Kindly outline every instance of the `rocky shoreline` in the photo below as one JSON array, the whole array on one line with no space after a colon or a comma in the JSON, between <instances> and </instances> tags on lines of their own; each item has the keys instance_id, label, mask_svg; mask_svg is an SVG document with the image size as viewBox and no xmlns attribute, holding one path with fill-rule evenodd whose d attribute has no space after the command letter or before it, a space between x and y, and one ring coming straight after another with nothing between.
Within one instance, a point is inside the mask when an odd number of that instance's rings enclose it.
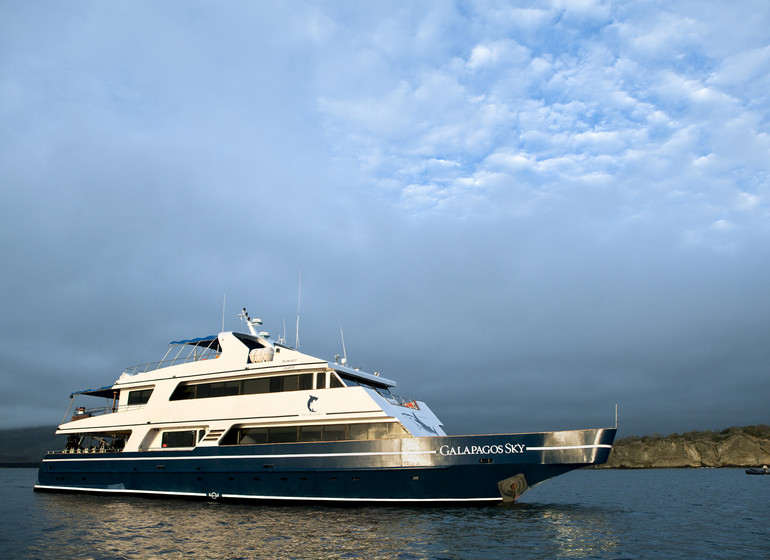
<instances>
[{"instance_id":1,"label":"rocky shoreline","mask_svg":"<svg viewBox=\"0 0 770 560\"><path fill-rule=\"evenodd\" d=\"M737 428L731 428L718 432L691 432L666 436L655 435L651 436L624 438L616 441L610 454L608 462L598 468L644 469L642 468L759 467L770 464L770 427L762 425Z\"/></svg>"}]
</instances>

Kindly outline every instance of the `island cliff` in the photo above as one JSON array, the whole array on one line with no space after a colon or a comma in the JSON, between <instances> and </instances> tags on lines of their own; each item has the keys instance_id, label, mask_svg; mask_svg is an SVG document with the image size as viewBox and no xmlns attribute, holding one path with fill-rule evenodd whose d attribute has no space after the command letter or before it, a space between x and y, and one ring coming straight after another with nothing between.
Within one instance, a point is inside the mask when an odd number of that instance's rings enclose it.
<instances>
[{"instance_id":1,"label":"island cliff","mask_svg":"<svg viewBox=\"0 0 770 560\"><path fill-rule=\"evenodd\" d=\"M616 440L607 463L598 468L673 468L696 467L756 467L770 464L770 426L763 425L730 428L717 432L712 431L690 432L666 436L656 435L640 437L634 436Z\"/></svg>"}]
</instances>

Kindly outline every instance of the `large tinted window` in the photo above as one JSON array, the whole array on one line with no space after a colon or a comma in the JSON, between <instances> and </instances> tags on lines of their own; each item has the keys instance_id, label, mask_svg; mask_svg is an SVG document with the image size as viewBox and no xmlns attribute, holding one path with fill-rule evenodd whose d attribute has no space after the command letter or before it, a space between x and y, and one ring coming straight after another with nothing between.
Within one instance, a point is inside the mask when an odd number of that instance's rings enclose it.
<instances>
[{"instance_id":1,"label":"large tinted window","mask_svg":"<svg viewBox=\"0 0 770 560\"><path fill-rule=\"evenodd\" d=\"M270 378L259 378L257 379L252 379L244 380L242 387L243 394L253 394L268 393L270 389Z\"/></svg>"},{"instance_id":2,"label":"large tinted window","mask_svg":"<svg viewBox=\"0 0 770 560\"><path fill-rule=\"evenodd\" d=\"M241 381L227 381L225 382L221 382L208 384L209 386L209 397L215 397L237 395L241 393Z\"/></svg>"},{"instance_id":3,"label":"large tinted window","mask_svg":"<svg viewBox=\"0 0 770 560\"><path fill-rule=\"evenodd\" d=\"M194 384L189 385L185 384L178 385L172 394L170 400L180 400L217 397L246 394L272 393L288 391L309 390L313 389L313 373L306 373L241 380Z\"/></svg>"},{"instance_id":4,"label":"large tinted window","mask_svg":"<svg viewBox=\"0 0 770 560\"><path fill-rule=\"evenodd\" d=\"M221 445L242 445L264 443L280 443L330 441L401 438L410 437L408 432L400 423L389 423L380 422L376 423L316 425L283 427L281 426L261 428L233 428L222 438Z\"/></svg>"},{"instance_id":5,"label":"large tinted window","mask_svg":"<svg viewBox=\"0 0 770 560\"><path fill-rule=\"evenodd\" d=\"M312 426L304 426L300 427L300 441L304 442L323 441L323 426L314 425Z\"/></svg>"},{"instance_id":6,"label":"large tinted window","mask_svg":"<svg viewBox=\"0 0 770 560\"><path fill-rule=\"evenodd\" d=\"M267 443L267 438L268 428L250 428L241 430L240 439L239 443L244 444L250 444Z\"/></svg>"},{"instance_id":7,"label":"large tinted window","mask_svg":"<svg viewBox=\"0 0 770 560\"><path fill-rule=\"evenodd\" d=\"M330 388L338 388L345 387L345 385L340 379L337 375L336 373L332 373L330 377Z\"/></svg>"},{"instance_id":8,"label":"large tinted window","mask_svg":"<svg viewBox=\"0 0 770 560\"><path fill-rule=\"evenodd\" d=\"M130 391L128 397L128 405L139 405L147 403L154 389L146 389L142 390Z\"/></svg>"},{"instance_id":9,"label":"large tinted window","mask_svg":"<svg viewBox=\"0 0 770 560\"><path fill-rule=\"evenodd\" d=\"M192 430L185 431L165 432L162 435L162 447L165 448L188 447L194 447L196 442L196 431Z\"/></svg>"},{"instance_id":10,"label":"large tinted window","mask_svg":"<svg viewBox=\"0 0 770 560\"><path fill-rule=\"evenodd\" d=\"M343 424L338 425L330 425L324 426L323 435L323 439L327 441L345 440L348 439L348 426Z\"/></svg>"},{"instance_id":11,"label":"large tinted window","mask_svg":"<svg viewBox=\"0 0 770 560\"><path fill-rule=\"evenodd\" d=\"M298 426L293 426L291 427L272 427L268 429L268 443L281 443L298 442Z\"/></svg>"}]
</instances>

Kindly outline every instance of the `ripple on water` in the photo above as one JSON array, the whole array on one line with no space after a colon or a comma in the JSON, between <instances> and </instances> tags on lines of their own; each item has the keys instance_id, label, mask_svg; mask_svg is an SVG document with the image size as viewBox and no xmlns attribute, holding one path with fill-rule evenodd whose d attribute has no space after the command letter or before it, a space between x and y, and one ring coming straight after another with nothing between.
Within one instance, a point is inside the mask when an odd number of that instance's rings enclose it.
<instances>
[{"instance_id":1,"label":"ripple on water","mask_svg":"<svg viewBox=\"0 0 770 560\"><path fill-rule=\"evenodd\" d=\"M120 560L201 558L230 560L259 558L290 559L322 558L421 559L441 560L504 557L531 558L690 558L700 556L712 558L770 557L770 535L762 514L770 498L770 480L755 482L769 477L747 477L739 470L589 471L573 472L532 489L514 505L473 508L439 508L286 506L282 507L173 500L32 493L35 470L4 468L0 484L6 498L0 503L0 542L8 558Z\"/></svg>"}]
</instances>

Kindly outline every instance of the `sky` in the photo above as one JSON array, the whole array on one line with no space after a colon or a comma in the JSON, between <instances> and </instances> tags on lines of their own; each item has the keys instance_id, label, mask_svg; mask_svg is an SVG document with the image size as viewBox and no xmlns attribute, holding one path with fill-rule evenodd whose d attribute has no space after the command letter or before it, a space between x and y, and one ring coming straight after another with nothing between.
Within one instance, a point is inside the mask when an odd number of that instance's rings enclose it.
<instances>
[{"instance_id":1,"label":"sky","mask_svg":"<svg viewBox=\"0 0 770 560\"><path fill-rule=\"evenodd\" d=\"M161 359L171 341L244 328L237 315L243 306L269 330L305 352L328 360L342 351L342 331L350 364L398 381L397 392L427 402L452 434L517 432L613 426L617 402L620 437L770 423L770 4L762 1L480 1L108 2L0 1L0 427L52 425L62 421L72 391L111 384L127 366Z\"/></svg>"}]
</instances>

